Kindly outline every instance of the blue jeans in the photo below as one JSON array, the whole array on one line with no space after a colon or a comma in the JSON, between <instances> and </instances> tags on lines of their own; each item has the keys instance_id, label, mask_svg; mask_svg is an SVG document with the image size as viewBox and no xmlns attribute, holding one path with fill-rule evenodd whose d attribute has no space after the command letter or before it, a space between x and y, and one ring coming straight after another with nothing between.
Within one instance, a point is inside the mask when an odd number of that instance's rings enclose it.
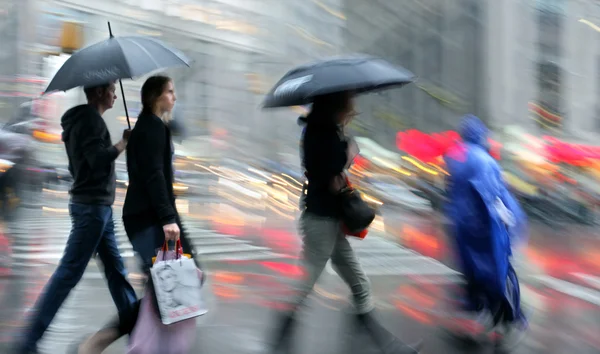
<instances>
[{"instance_id":1,"label":"blue jeans","mask_svg":"<svg viewBox=\"0 0 600 354\"><path fill-rule=\"evenodd\" d=\"M112 206L90 205L71 203L69 209L72 221L72 227L63 256L58 267L51 278L36 306L36 314L29 330L25 343L27 347L33 349L52 321L58 310L71 291L80 281L91 258L96 252L104 265L104 271L112 298L119 312L130 311L132 307L137 301L136 293L128 281L126 270L118 249L115 237Z\"/></svg>"},{"instance_id":2,"label":"blue jeans","mask_svg":"<svg viewBox=\"0 0 600 354\"><path fill-rule=\"evenodd\" d=\"M152 258L156 256L157 252L157 249L162 247L165 239L163 228L159 225L154 225L129 235L133 249L139 256L141 263L141 267L144 273L149 276L152 265Z\"/></svg>"}]
</instances>

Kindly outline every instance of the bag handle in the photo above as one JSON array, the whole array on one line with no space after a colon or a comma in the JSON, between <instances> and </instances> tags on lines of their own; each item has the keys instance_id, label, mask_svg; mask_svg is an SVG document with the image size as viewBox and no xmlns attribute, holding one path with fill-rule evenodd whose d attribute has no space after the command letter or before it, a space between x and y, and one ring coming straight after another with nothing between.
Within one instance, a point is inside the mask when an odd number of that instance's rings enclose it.
<instances>
[{"instance_id":1,"label":"bag handle","mask_svg":"<svg viewBox=\"0 0 600 354\"><path fill-rule=\"evenodd\" d=\"M180 239L177 239L175 246L174 251L176 251L176 259L179 259L183 254L183 250L182 248ZM163 261L165 257L165 256L169 249L167 240L165 240L162 247L163 257Z\"/></svg>"}]
</instances>

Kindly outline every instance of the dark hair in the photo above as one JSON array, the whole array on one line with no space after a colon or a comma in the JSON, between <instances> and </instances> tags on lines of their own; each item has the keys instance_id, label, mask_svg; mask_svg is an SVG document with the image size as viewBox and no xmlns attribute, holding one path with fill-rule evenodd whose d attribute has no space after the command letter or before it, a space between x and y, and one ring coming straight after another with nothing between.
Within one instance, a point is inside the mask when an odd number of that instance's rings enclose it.
<instances>
[{"instance_id":1,"label":"dark hair","mask_svg":"<svg viewBox=\"0 0 600 354\"><path fill-rule=\"evenodd\" d=\"M84 91L87 100L91 100L95 98L94 95L95 94L97 90L105 91L109 88L112 83L111 81L111 83L107 83L99 85L87 87L84 87L83 91Z\"/></svg>"},{"instance_id":2,"label":"dark hair","mask_svg":"<svg viewBox=\"0 0 600 354\"><path fill-rule=\"evenodd\" d=\"M311 110L307 119L307 123L317 122L322 123L328 122L330 123L335 121L339 114L347 110L350 102L351 94L350 92L337 92L339 93L334 93L315 97Z\"/></svg>"},{"instance_id":3,"label":"dark hair","mask_svg":"<svg viewBox=\"0 0 600 354\"><path fill-rule=\"evenodd\" d=\"M162 94L167 84L173 80L165 75L155 75L148 78L144 83L141 89L142 112L151 113L153 112L155 102Z\"/></svg>"}]
</instances>

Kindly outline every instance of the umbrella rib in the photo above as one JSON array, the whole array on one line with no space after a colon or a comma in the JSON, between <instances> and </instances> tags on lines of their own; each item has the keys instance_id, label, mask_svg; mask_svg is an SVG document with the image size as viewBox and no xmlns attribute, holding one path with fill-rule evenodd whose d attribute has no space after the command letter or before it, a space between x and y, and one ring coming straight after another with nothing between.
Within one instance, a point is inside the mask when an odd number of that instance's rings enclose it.
<instances>
[{"instance_id":1,"label":"umbrella rib","mask_svg":"<svg viewBox=\"0 0 600 354\"><path fill-rule=\"evenodd\" d=\"M147 40L151 41L159 45L173 54L181 61L187 66L189 67L189 58L186 57L181 54L176 50L174 50L170 48L163 43L157 40L151 38L147 38Z\"/></svg>"},{"instance_id":2,"label":"umbrella rib","mask_svg":"<svg viewBox=\"0 0 600 354\"><path fill-rule=\"evenodd\" d=\"M144 52L150 59L154 64L157 69L161 68L160 67L160 65L158 63L143 46L138 43L134 40L130 38L121 38L121 40L124 40L129 41L134 44ZM127 57L125 55L125 57L127 61Z\"/></svg>"}]
</instances>

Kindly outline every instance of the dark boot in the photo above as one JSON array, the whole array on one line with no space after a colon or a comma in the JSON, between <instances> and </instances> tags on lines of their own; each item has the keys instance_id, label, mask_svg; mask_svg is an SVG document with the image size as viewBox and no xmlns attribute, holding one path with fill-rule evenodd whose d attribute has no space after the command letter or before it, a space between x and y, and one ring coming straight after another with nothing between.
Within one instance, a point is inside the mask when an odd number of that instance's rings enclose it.
<instances>
[{"instance_id":1,"label":"dark boot","mask_svg":"<svg viewBox=\"0 0 600 354\"><path fill-rule=\"evenodd\" d=\"M381 350L385 354L418 354L422 347L422 340L412 345L407 345L405 344L381 325L380 321L376 318L374 309L368 313L356 315L359 323L359 324L371 337L375 343Z\"/></svg>"},{"instance_id":2,"label":"dark boot","mask_svg":"<svg viewBox=\"0 0 600 354\"><path fill-rule=\"evenodd\" d=\"M277 322L278 322L278 326L275 330L275 334L272 343L272 354L286 354L290 353L291 349L292 342L293 336L293 330L295 323L295 312L289 312L279 315Z\"/></svg>"}]
</instances>

